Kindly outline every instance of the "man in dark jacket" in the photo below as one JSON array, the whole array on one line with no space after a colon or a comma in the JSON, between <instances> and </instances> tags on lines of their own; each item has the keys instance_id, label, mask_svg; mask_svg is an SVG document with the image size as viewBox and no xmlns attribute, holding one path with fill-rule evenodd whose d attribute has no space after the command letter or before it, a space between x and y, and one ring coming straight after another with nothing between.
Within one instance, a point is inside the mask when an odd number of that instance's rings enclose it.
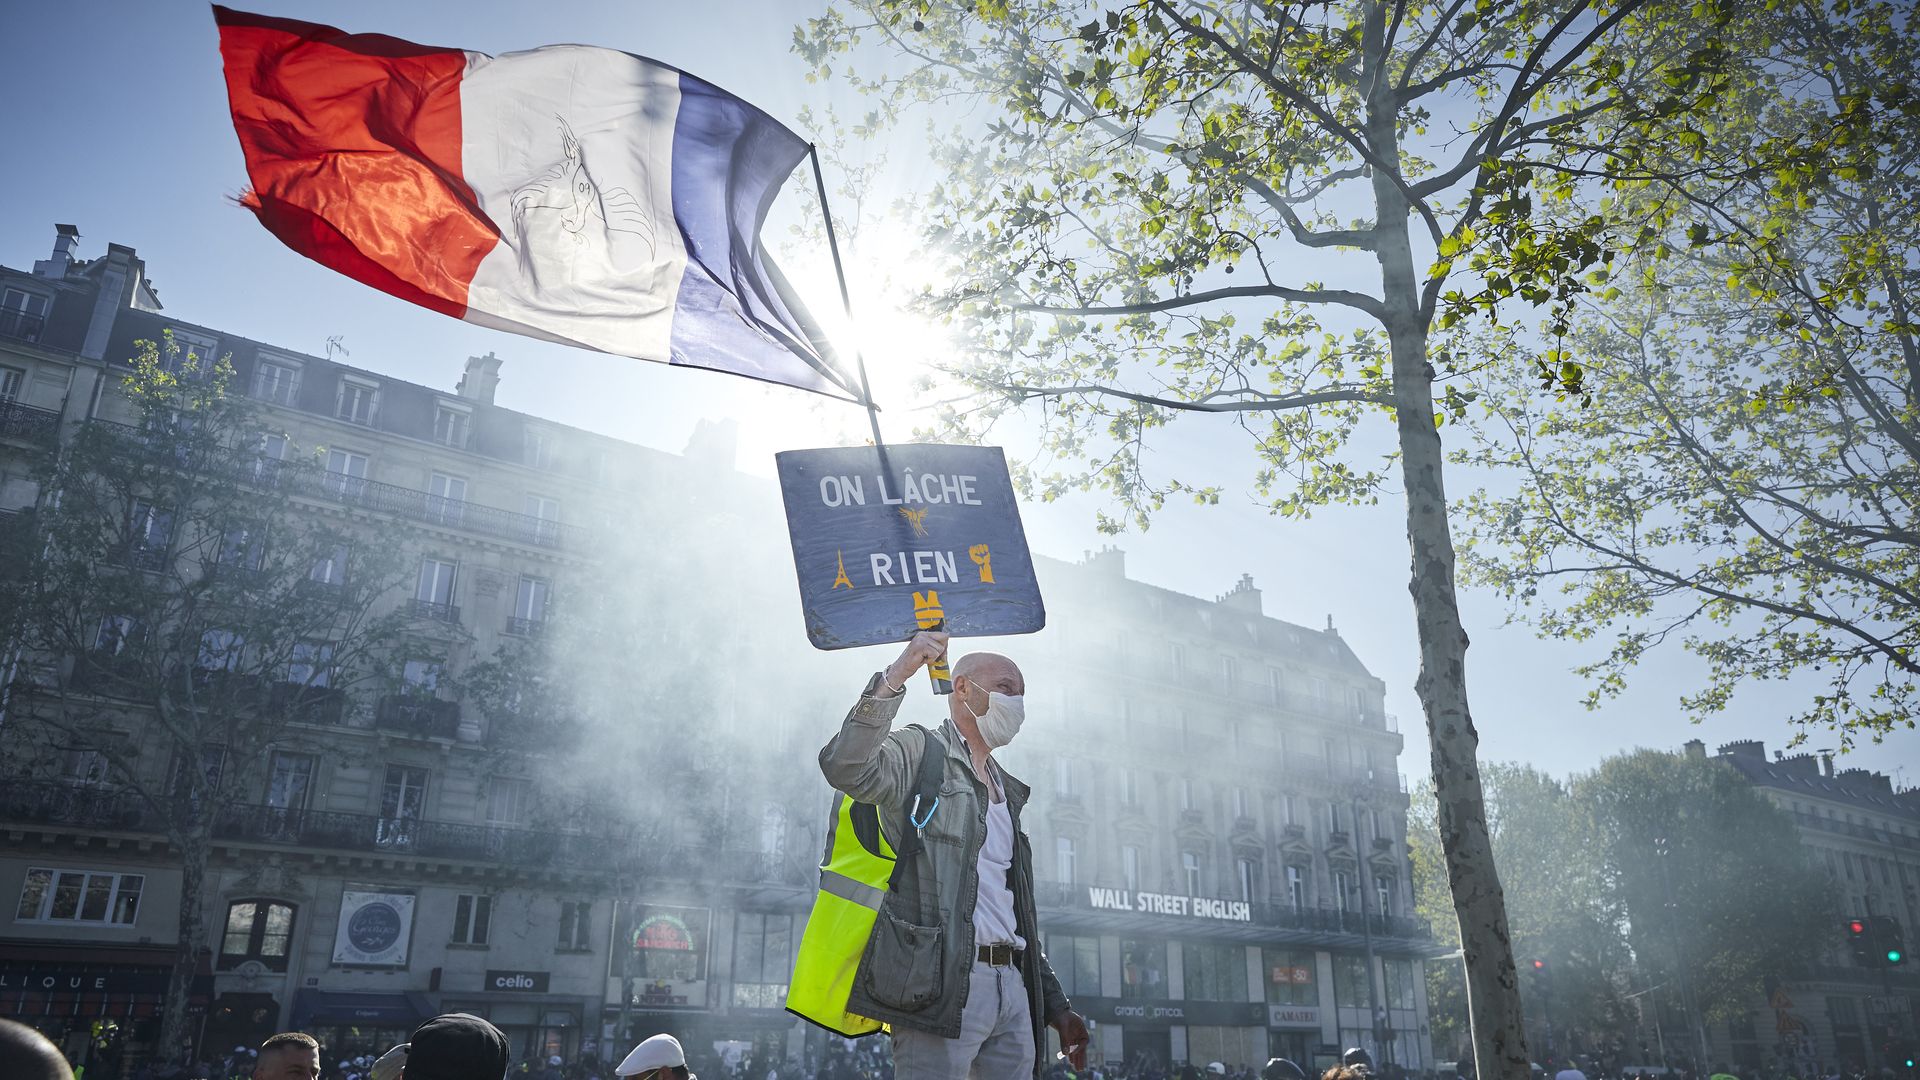
<instances>
[{"instance_id":1,"label":"man in dark jacket","mask_svg":"<svg viewBox=\"0 0 1920 1080\"><path fill-rule=\"evenodd\" d=\"M1088 1035L1041 952L1034 897L1031 848L1018 823L1030 790L991 759L994 751L1011 740L1024 720L1024 676L1009 658L989 653L973 653L953 663L948 722L929 736L916 729L889 731L909 678L946 652L947 635L921 631L890 667L872 677L838 733L819 754L827 782L853 799L878 806L883 828L898 829L923 753L941 754L946 765L938 804L922 827L923 844L885 898L855 977L847 1011L891 1024L897 1080L1000 1080L1041 1075L1038 1048L1045 1046L1043 1022L1054 1027L1073 1066L1083 1068Z\"/></svg>"}]
</instances>

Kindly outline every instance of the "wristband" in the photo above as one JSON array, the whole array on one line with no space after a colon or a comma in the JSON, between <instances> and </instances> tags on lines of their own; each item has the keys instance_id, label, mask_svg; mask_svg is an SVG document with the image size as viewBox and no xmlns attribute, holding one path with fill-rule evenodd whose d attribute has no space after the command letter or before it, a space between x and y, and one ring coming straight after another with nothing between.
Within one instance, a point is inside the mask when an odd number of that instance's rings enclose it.
<instances>
[{"instance_id":1,"label":"wristband","mask_svg":"<svg viewBox=\"0 0 1920 1080\"><path fill-rule=\"evenodd\" d=\"M883 686L896 696L904 694L904 687L894 687L886 680L884 671L880 673L880 681Z\"/></svg>"}]
</instances>

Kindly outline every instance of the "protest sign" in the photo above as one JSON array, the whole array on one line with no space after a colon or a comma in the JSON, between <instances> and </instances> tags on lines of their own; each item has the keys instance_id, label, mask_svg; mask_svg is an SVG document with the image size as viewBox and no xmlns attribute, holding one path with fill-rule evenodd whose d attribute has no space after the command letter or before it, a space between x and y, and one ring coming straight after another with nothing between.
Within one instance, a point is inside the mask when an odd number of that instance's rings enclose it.
<instances>
[{"instance_id":1,"label":"protest sign","mask_svg":"<svg viewBox=\"0 0 1920 1080\"><path fill-rule=\"evenodd\" d=\"M837 649L907 640L917 628L938 623L955 636L989 636L1034 633L1045 626L1045 614L1005 458L998 447L911 444L896 446L786 451L775 456L788 519L807 633L816 649Z\"/></svg>"}]
</instances>

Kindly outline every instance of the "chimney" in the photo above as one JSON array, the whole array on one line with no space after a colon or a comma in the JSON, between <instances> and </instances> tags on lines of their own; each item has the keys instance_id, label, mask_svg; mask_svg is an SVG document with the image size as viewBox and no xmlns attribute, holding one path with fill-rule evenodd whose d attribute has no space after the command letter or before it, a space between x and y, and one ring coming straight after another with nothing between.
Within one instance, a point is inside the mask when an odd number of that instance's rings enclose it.
<instances>
[{"instance_id":1,"label":"chimney","mask_svg":"<svg viewBox=\"0 0 1920 1080\"><path fill-rule=\"evenodd\" d=\"M86 274L98 281L98 289L93 299L93 305L79 354L88 359L100 360L105 357L112 331L121 310L159 310L158 302L145 280L143 262L132 247L109 242L106 255L87 264Z\"/></svg>"},{"instance_id":2,"label":"chimney","mask_svg":"<svg viewBox=\"0 0 1920 1080\"><path fill-rule=\"evenodd\" d=\"M1721 745L1718 750L1718 755L1749 759L1765 762L1764 742L1757 740L1738 740Z\"/></svg>"},{"instance_id":3,"label":"chimney","mask_svg":"<svg viewBox=\"0 0 1920 1080\"><path fill-rule=\"evenodd\" d=\"M1120 578L1125 578L1125 554L1123 550L1110 546L1104 546L1097 552L1088 551L1084 553L1083 564L1091 569L1102 570Z\"/></svg>"},{"instance_id":4,"label":"chimney","mask_svg":"<svg viewBox=\"0 0 1920 1080\"><path fill-rule=\"evenodd\" d=\"M1706 756L1704 742L1698 738L1688 740L1683 744L1684 754L1689 760L1705 760Z\"/></svg>"},{"instance_id":5,"label":"chimney","mask_svg":"<svg viewBox=\"0 0 1920 1080\"><path fill-rule=\"evenodd\" d=\"M79 237L78 228L70 224L56 224L56 235L50 259L37 261L32 269L35 276L59 279L67 277L76 260L75 253Z\"/></svg>"},{"instance_id":6,"label":"chimney","mask_svg":"<svg viewBox=\"0 0 1920 1080\"><path fill-rule=\"evenodd\" d=\"M494 404L496 391L499 384L501 362L491 351L484 356L468 358L463 375L456 387L456 394L463 398L490 405Z\"/></svg>"},{"instance_id":7,"label":"chimney","mask_svg":"<svg viewBox=\"0 0 1920 1080\"><path fill-rule=\"evenodd\" d=\"M1821 756L1822 775L1827 778L1832 778L1834 774L1832 756L1830 753L1822 753Z\"/></svg>"},{"instance_id":8,"label":"chimney","mask_svg":"<svg viewBox=\"0 0 1920 1080\"><path fill-rule=\"evenodd\" d=\"M1326 617L1326 626L1325 631L1328 635L1338 638L1339 634L1334 624L1334 618L1329 612Z\"/></svg>"},{"instance_id":9,"label":"chimney","mask_svg":"<svg viewBox=\"0 0 1920 1080\"><path fill-rule=\"evenodd\" d=\"M1235 587L1217 598L1217 603L1223 606L1245 611L1255 615L1263 615L1262 596L1261 590L1255 586L1251 574L1242 574Z\"/></svg>"}]
</instances>

